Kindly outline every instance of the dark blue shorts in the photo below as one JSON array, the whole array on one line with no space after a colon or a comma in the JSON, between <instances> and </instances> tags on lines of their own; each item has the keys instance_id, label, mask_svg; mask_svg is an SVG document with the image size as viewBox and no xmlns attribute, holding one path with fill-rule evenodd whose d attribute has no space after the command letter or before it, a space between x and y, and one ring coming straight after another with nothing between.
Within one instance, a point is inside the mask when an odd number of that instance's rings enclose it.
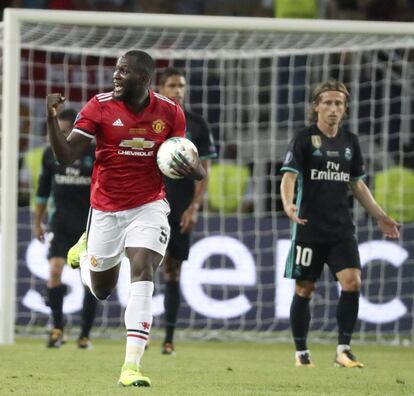
<instances>
[{"instance_id":1,"label":"dark blue shorts","mask_svg":"<svg viewBox=\"0 0 414 396\"><path fill-rule=\"evenodd\" d=\"M64 222L54 223L50 225L49 236L51 239L49 240L48 259L55 257L61 257L66 258L68 250L77 242L79 238L85 230L85 221L82 221L74 223L73 220Z\"/></svg>"},{"instance_id":2,"label":"dark blue shorts","mask_svg":"<svg viewBox=\"0 0 414 396\"><path fill-rule=\"evenodd\" d=\"M361 269L360 258L358 248L358 242L354 239L347 239L326 243L320 243L293 241L291 246L286 264L285 273L285 277L298 280L303 280L315 282L321 276L325 263L329 268L336 280L336 273L347 268L352 268Z\"/></svg>"},{"instance_id":3,"label":"dark blue shorts","mask_svg":"<svg viewBox=\"0 0 414 396\"><path fill-rule=\"evenodd\" d=\"M190 248L190 233L186 233L184 234L180 233L180 226L179 221L170 221L170 227L171 227L169 243L167 249L169 255L175 259L183 261L188 259L189 252Z\"/></svg>"}]
</instances>

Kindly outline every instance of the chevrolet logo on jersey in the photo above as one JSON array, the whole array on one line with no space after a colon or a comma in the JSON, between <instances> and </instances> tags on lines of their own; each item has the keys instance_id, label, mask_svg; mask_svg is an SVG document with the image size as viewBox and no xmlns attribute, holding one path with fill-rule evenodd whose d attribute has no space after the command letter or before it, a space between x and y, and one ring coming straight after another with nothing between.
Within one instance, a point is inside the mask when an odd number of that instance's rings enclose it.
<instances>
[{"instance_id":1,"label":"chevrolet logo on jersey","mask_svg":"<svg viewBox=\"0 0 414 396\"><path fill-rule=\"evenodd\" d=\"M122 140L119 146L121 147L125 147L134 149L141 150L154 147L155 143L155 142L136 137L136 138Z\"/></svg>"}]
</instances>

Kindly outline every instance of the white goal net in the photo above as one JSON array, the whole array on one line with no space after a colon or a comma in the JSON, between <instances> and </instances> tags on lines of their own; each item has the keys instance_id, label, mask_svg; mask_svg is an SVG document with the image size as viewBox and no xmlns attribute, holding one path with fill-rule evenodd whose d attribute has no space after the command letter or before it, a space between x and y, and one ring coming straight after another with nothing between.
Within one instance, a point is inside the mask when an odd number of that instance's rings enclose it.
<instances>
[{"instance_id":1,"label":"white goal net","mask_svg":"<svg viewBox=\"0 0 414 396\"><path fill-rule=\"evenodd\" d=\"M401 239L396 242L383 239L376 226L357 205L353 204L363 267L363 283L356 337L362 340L413 340L414 238L414 136L413 81L414 29L405 24L281 20L215 17L186 17L155 15L6 10L2 30L3 90L2 137L1 231L2 237L0 319L2 323L0 342L9 342L15 324L29 332L47 325L49 313L42 296L48 274L46 248L31 233L31 196L39 168L39 154L46 143L45 130L45 95L51 92L62 92L67 99L67 107L78 109L94 94L111 90L113 69L117 57L129 49L147 50L156 60L157 70L171 66L183 69L189 86L186 104L193 111L202 115L209 123L219 151L219 158L213 165L208 194L195 232L189 260L183 264L181 281L183 300L178 323L179 328L193 330L206 337L249 334L259 330L262 337L287 336L289 307L293 291L293 283L283 278L284 263L289 247L289 223L283 214L279 195L280 167L288 142L297 130L305 125L310 93L315 84L332 77L342 80L349 87L352 97L345 126L359 135L366 162L369 184L375 195L403 225ZM337 285L326 271L318 285L312 304L311 330L323 333L324 338L336 334L335 309L338 297ZM128 264L123 264L119 286L108 301L100 304L95 324L101 330L123 326L123 312L127 297ZM63 280L70 288L63 304L68 324L78 325L83 293L78 272L64 269ZM160 280L155 293L155 324L162 327L163 286Z\"/></svg>"}]
</instances>

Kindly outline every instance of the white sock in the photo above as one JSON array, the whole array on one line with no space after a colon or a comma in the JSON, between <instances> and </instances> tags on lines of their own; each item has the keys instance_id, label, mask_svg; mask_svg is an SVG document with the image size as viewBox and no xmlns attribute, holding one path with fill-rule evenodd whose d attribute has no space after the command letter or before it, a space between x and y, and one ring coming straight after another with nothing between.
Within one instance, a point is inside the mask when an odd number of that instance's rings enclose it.
<instances>
[{"instance_id":1,"label":"white sock","mask_svg":"<svg viewBox=\"0 0 414 396\"><path fill-rule=\"evenodd\" d=\"M298 357L301 355L303 355L307 353L310 357L310 351L308 350L304 350L302 351L297 351L295 352L295 356Z\"/></svg>"},{"instance_id":2,"label":"white sock","mask_svg":"<svg viewBox=\"0 0 414 396\"><path fill-rule=\"evenodd\" d=\"M349 345L344 344L341 344L337 345L337 355L338 355L343 352L347 350L350 350L351 349Z\"/></svg>"},{"instance_id":3,"label":"white sock","mask_svg":"<svg viewBox=\"0 0 414 396\"><path fill-rule=\"evenodd\" d=\"M148 340L149 334L153 319L152 312L152 299L154 288L154 283L148 281L132 282L130 288L130 294L125 313L125 324L127 332L125 363L134 363L139 365L145 350L145 346Z\"/></svg>"},{"instance_id":4,"label":"white sock","mask_svg":"<svg viewBox=\"0 0 414 396\"><path fill-rule=\"evenodd\" d=\"M95 294L92 287L91 275L90 273L88 255L87 257L87 252L82 252L80 258L80 266L81 278L84 285L88 287L92 294L98 299Z\"/></svg>"}]
</instances>

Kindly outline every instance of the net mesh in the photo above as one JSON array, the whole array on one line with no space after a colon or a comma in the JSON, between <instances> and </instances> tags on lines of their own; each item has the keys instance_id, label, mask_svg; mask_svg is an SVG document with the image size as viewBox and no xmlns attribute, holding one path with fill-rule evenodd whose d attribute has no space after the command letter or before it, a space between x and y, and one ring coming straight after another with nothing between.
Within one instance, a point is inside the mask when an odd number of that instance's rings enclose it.
<instances>
[{"instance_id":1,"label":"net mesh","mask_svg":"<svg viewBox=\"0 0 414 396\"><path fill-rule=\"evenodd\" d=\"M178 324L182 329L197 330L206 337L231 335L246 336L246 331L256 330L274 336L286 334L293 284L283 278L283 268L289 245L289 225L283 213L279 194L280 174L279 169L289 141L297 130L305 125L310 93L315 84L332 77L347 83L352 95L349 114L344 126L358 133L366 163L369 185L387 208L404 207L408 213L396 213L403 225L401 239L398 243L384 241L374 224L357 204L352 204L364 265L361 310L356 332L361 340L413 337L413 280L414 201L405 198L414 191L405 174L393 180L386 173L393 168L413 172L413 74L412 67L414 36L385 36L365 34L315 34L268 32L186 29L129 28L25 23L21 31L21 99L19 160L18 289L17 323L27 330L33 325L47 323L48 309L41 298L48 272L45 247L33 239L31 232L31 200L39 169L39 155L45 143L44 97L49 92L63 92L68 106L78 109L94 94L111 90L113 68L117 57L127 50L135 48L148 51L156 60L157 72L168 66L183 68L188 82L187 106L204 117L209 123L219 151L219 158L213 165L208 192L193 239L194 244L188 262L184 263L182 273L183 302ZM312 304L312 330L323 332L323 338L334 335L336 330L335 309L338 298L338 288L326 271L318 285ZM126 303L128 270L124 264L118 289L109 300L100 305L95 325L101 329L123 327L123 309ZM78 324L82 292L78 273L65 269L63 280L71 287L64 306L69 324ZM162 326L163 284L159 282L154 300L156 324ZM230 177L234 185L229 191L227 186Z\"/></svg>"}]
</instances>

